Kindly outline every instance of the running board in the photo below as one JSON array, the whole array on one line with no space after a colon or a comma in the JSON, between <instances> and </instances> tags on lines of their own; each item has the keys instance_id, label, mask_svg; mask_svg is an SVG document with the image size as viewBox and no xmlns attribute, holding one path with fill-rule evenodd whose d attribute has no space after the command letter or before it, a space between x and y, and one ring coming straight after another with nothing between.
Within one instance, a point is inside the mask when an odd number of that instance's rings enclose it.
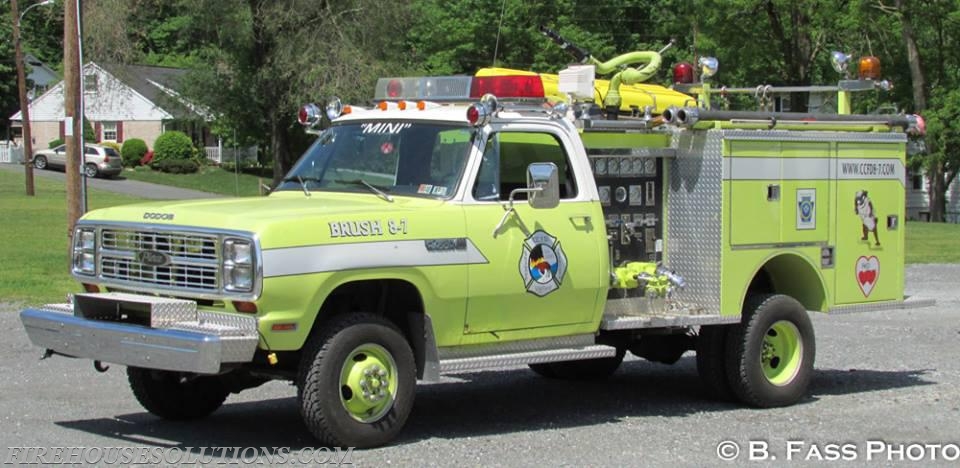
<instances>
[{"instance_id":1,"label":"running board","mask_svg":"<svg viewBox=\"0 0 960 468\"><path fill-rule=\"evenodd\" d=\"M615 356L617 351L612 347L601 345L594 345L575 349L562 349L531 351L497 355L469 357L440 360L441 373L453 373L478 370L497 370L505 368L531 364L536 364L563 361L603 358Z\"/></svg>"},{"instance_id":2,"label":"running board","mask_svg":"<svg viewBox=\"0 0 960 468\"><path fill-rule=\"evenodd\" d=\"M857 304L844 306L836 306L829 309L828 313L834 315L865 312L873 312L889 310L910 309L929 307L936 305L936 299L931 299L919 298L915 296L909 296L903 301L891 301L872 303Z\"/></svg>"},{"instance_id":3,"label":"running board","mask_svg":"<svg viewBox=\"0 0 960 468\"><path fill-rule=\"evenodd\" d=\"M727 316L702 314L696 315L657 315L653 314L633 315L622 315L604 314L600 324L600 330L619 330L685 327L707 325L731 324L740 323L740 316Z\"/></svg>"}]
</instances>

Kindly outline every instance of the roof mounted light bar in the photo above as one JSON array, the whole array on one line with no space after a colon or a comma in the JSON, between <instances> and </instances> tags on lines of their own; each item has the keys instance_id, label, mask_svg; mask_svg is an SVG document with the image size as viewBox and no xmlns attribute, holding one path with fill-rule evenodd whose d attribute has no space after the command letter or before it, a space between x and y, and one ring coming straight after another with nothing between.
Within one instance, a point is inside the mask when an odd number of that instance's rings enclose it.
<instances>
[{"instance_id":1,"label":"roof mounted light bar","mask_svg":"<svg viewBox=\"0 0 960 468\"><path fill-rule=\"evenodd\" d=\"M375 90L374 101L410 101L425 100L437 102L465 101L477 99L487 94L493 94L502 99L545 99L544 85L539 75L503 75L478 77L462 76L420 77L400 78L382 78L378 80Z\"/></svg>"}]
</instances>

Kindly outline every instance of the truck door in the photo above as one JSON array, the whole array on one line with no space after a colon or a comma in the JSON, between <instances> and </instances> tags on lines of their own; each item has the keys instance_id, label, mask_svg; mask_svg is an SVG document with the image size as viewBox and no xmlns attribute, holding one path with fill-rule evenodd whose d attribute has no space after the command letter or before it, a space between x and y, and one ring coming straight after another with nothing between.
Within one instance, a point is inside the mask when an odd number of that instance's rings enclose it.
<instances>
[{"instance_id":1,"label":"truck door","mask_svg":"<svg viewBox=\"0 0 960 468\"><path fill-rule=\"evenodd\" d=\"M589 323L595 317L601 292L605 296L607 283L605 238L602 214L598 203L589 201L576 177L566 150L570 145L565 134L545 128L494 132L487 138L476 177L466 195L465 215L469 237L487 258L489 262L469 266L469 295L465 330L467 334ZM523 194L514 198L514 212L507 215L505 222L495 231L505 214L511 189L526 188L526 173L528 165L535 162L552 162L558 167L561 201L555 209L533 209Z\"/></svg>"}]
</instances>

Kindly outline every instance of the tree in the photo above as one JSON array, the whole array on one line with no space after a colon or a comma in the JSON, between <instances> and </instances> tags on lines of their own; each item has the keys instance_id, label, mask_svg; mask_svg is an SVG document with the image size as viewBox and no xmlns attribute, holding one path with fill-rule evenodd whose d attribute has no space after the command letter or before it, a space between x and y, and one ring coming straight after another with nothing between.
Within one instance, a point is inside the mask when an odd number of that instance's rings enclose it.
<instances>
[{"instance_id":1,"label":"tree","mask_svg":"<svg viewBox=\"0 0 960 468\"><path fill-rule=\"evenodd\" d=\"M913 111L927 116L929 121L926 141L929 152L912 161L913 165L924 167L928 180L930 221L944 222L946 211L946 192L951 182L955 180L960 163L960 123L957 119L960 106L960 94L956 91L960 83L960 74L956 71L960 65L960 56L952 45L960 41L960 0L931 0L921 9L910 8L903 0L894 0L894 5L886 5L883 0L877 0L874 6L877 10L897 17L901 31L901 38L910 72Z\"/></svg>"}]
</instances>

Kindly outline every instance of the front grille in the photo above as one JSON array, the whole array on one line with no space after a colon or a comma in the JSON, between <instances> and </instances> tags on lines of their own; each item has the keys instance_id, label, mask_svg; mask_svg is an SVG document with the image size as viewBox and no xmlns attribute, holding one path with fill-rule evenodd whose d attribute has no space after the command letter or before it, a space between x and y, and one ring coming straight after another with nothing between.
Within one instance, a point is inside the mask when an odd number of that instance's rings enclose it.
<instances>
[{"instance_id":1,"label":"front grille","mask_svg":"<svg viewBox=\"0 0 960 468\"><path fill-rule=\"evenodd\" d=\"M175 232L128 230L109 228L102 228L100 236L100 246L98 258L100 277L105 280L170 289L178 289L202 292L218 292L220 287L220 241L217 235ZM170 262L163 265L152 265L141 262L139 254L145 251L164 253Z\"/></svg>"},{"instance_id":2,"label":"front grille","mask_svg":"<svg viewBox=\"0 0 960 468\"><path fill-rule=\"evenodd\" d=\"M114 229L104 229L101 234L103 249L108 250L129 251L136 252L145 250L162 252L171 256L197 260L218 260L218 237L210 235L191 234L163 232L118 230Z\"/></svg>"}]
</instances>

